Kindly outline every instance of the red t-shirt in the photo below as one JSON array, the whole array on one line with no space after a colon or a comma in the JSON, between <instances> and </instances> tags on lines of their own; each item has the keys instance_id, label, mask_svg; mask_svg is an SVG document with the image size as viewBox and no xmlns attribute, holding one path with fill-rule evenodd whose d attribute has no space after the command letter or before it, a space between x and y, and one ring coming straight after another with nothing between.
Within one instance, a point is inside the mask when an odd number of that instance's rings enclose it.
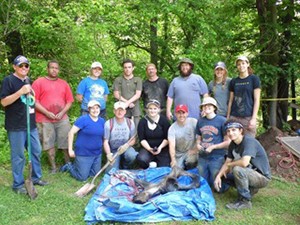
<instances>
[{"instance_id":1,"label":"red t-shirt","mask_svg":"<svg viewBox=\"0 0 300 225\"><path fill-rule=\"evenodd\" d=\"M55 114L59 113L63 109L67 103L73 102L74 100L71 89L67 82L61 79L54 80L50 80L45 77L42 77L33 82L32 87L35 93L36 102L38 102L49 111ZM57 122L57 120L52 120L47 117L43 114L36 110L36 122L40 123L41 122ZM67 114L65 114L61 120L68 118Z\"/></svg>"}]
</instances>

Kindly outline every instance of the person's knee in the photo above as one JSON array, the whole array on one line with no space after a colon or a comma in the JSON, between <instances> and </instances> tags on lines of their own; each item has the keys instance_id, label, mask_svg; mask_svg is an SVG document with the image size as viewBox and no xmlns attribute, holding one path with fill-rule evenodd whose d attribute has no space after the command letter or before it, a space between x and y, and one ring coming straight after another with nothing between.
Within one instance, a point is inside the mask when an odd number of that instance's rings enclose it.
<instances>
[{"instance_id":1,"label":"person's knee","mask_svg":"<svg viewBox=\"0 0 300 225\"><path fill-rule=\"evenodd\" d=\"M240 177L238 178L246 177L245 169L244 168L239 166L234 166L232 172L234 177Z\"/></svg>"}]
</instances>

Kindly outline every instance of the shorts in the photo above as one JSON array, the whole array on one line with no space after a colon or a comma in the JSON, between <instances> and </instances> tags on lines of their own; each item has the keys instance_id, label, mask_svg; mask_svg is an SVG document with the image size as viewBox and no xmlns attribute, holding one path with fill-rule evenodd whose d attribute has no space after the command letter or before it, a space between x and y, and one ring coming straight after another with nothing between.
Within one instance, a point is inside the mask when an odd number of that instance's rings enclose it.
<instances>
[{"instance_id":1,"label":"shorts","mask_svg":"<svg viewBox=\"0 0 300 225\"><path fill-rule=\"evenodd\" d=\"M37 125L39 132L40 139L42 144L43 150L48 150L55 147L56 144L58 149L68 149L68 133L70 130L71 126L68 118L54 123L47 122L37 123Z\"/></svg>"}]
</instances>

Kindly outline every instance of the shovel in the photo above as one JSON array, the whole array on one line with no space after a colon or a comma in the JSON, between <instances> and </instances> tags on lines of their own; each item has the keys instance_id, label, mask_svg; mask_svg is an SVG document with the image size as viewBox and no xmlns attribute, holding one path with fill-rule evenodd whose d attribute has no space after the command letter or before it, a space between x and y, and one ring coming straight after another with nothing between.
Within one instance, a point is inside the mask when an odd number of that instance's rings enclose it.
<instances>
[{"instance_id":1,"label":"shovel","mask_svg":"<svg viewBox=\"0 0 300 225\"><path fill-rule=\"evenodd\" d=\"M78 190L75 194L78 197L83 197L88 194L92 190L97 186L93 183L95 183L95 179L111 164L113 163L116 158L125 152L129 147L128 145L125 146L125 149L124 147L122 148L123 145L119 147L117 151L114 155L111 162L109 161L106 162L106 163L97 174L93 178L91 183L87 183ZM128 144L136 137L136 134L130 138L127 142L126 144Z\"/></svg>"},{"instance_id":2,"label":"shovel","mask_svg":"<svg viewBox=\"0 0 300 225\"><path fill-rule=\"evenodd\" d=\"M27 127L27 145L28 157L29 169L29 173L28 177L25 181L25 187L30 198L33 200L37 197L38 194L33 184L32 179L32 171L31 152L31 147L30 128L30 121L29 102L29 93L26 98L26 109Z\"/></svg>"}]
</instances>

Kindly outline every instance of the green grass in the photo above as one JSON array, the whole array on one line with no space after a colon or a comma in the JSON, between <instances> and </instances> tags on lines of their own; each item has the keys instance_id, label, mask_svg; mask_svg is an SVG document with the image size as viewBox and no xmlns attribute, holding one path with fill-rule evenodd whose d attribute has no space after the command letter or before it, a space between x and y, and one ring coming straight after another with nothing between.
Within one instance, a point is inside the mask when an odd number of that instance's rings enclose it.
<instances>
[{"instance_id":1,"label":"green grass","mask_svg":"<svg viewBox=\"0 0 300 225\"><path fill-rule=\"evenodd\" d=\"M36 187L39 195L36 200L31 201L28 196L18 195L11 190L11 184L12 180L10 166L9 164L0 165L0 194L1 198L0 205L0 224L4 224L27 225L32 224L75 225L86 224L83 220L84 213L84 209L88 202L91 195L89 195L84 198L78 198L74 196L74 192L84 185L84 183L76 181L67 174L60 173L53 175L47 174L47 167L44 168L44 179L50 182L50 185L45 187ZM225 209L225 204L231 201L235 201L236 193L235 189L230 189L226 194L215 194L217 209L215 215L216 219L212 222L199 221L155 223L162 225L182 225L186 224L190 225L203 224L283 224L287 225L292 224L300 224L300 185L298 184L285 182L273 179L267 188L261 189L257 195L253 199L253 207L251 210L237 211L230 211ZM27 166L25 172L27 176Z\"/></svg>"}]
</instances>

